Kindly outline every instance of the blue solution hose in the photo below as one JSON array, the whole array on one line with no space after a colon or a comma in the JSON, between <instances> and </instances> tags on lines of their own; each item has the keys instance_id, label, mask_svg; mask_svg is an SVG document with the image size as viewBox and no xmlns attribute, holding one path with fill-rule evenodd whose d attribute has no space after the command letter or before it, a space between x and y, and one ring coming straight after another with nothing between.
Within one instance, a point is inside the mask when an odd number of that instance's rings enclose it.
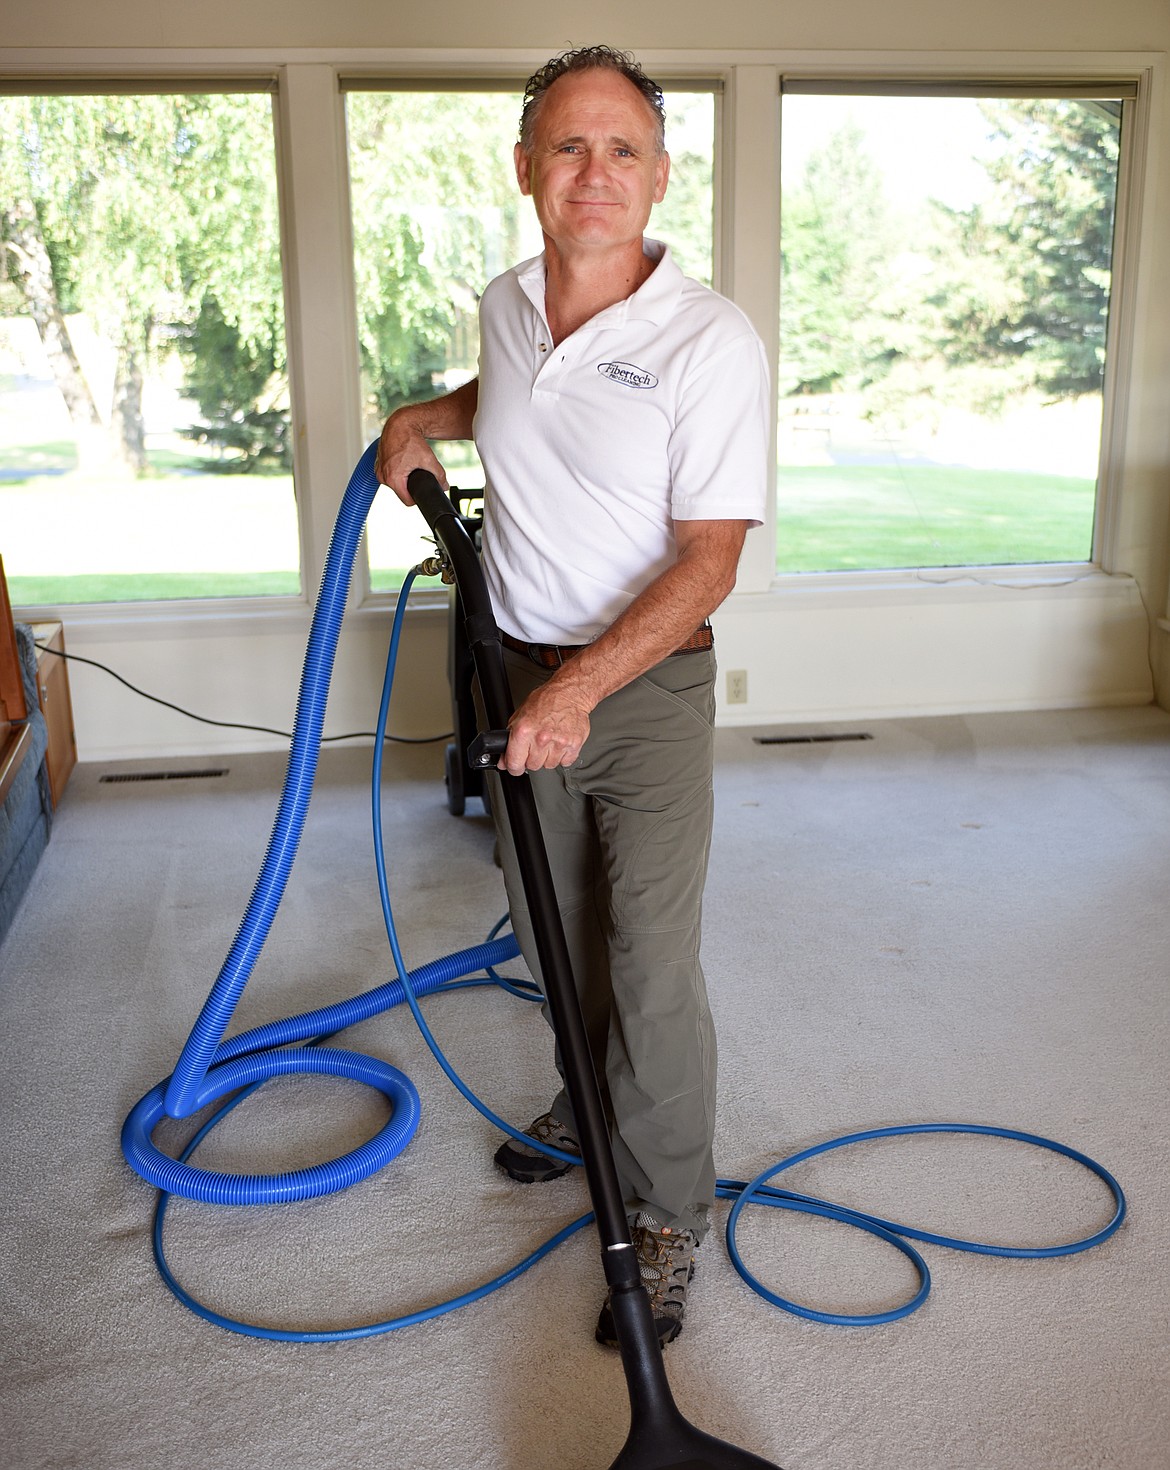
<instances>
[{"instance_id":1,"label":"blue solution hose","mask_svg":"<svg viewBox=\"0 0 1170 1470\"><path fill-rule=\"evenodd\" d=\"M851 1133L814 1145L765 1169L749 1182L719 1179L717 1186L718 1197L735 1200L726 1227L727 1250L740 1277L764 1299L789 1312L820 1323L863 1327L895 1321L917 1310L925 1301L932 1285L929 1270L921 1255L908 1243L911 1239L958 1251L1021 1259L1042 1259L1079 1253L1103 1243L1119 1229L1126 1215L1126 1200L1120 1185L1110 1172L1088 1156L1064 1144L1031 1133L994 1126L953 1123L932 1123L879 1128ZM1012 1247L989 1244L933 1233L819 1199L769 1187L769 1181L783 1171L815 1157L849 1145L884 1138L937 1133L979 1135L1017 1141L1070 1158L1100 1179L1110 1190L1115 1206L1113 1216L1103 1228L1078 1241L1050 1246ZM817 1215L861 1230L887 1242L909 1258L918 1273L919 1289L906 1303L887 1311L869 1314L832 1313L804 1306L772 1292L746 1267L738 1246L736 1230L744 1207L750 1203Z\"/></svg>"},{"instance_id":2,"label":"blue solution hose","mask_svg":"<svg viewBox=\"0 0 1170 1470\"><path fill-rule=\"evenodd\" d=\"M237 937L170 1080L153 1089L134 1107L123 1128L123 1149L132 1167L161 1191L152 1237L156 1263L170 1291L194 1313L229 1331L280 1341L327 1342L374 1336L444 1315L502 1288L592 1221L592 1213L575 1219L500 1277L456 1298L383 1322L341 1329L283 1330L248 1324L215 1312L191 1296L174 1277L163 1251L163 1223L171 1194L226 1204L281 1202L339 1190L384 1166L406 1146L418 1125L418 1096L408 1079L384 1062L332 1047L292 1045L309 1038L318 1040L405 1001L440 1067L468 1102L499 1129L555 1158L579 1164L579 1158L535 1142L492 1112L463 1082L444 1056L420 1011L419 998L439 990L494 983L526 999L540 999L525 982L508 982L494 970L519 952L515 937L490 935L487 943L410 972L403 959L391 908L382 835L380 793L385 728L406 598L415 573L404 583L395 617L375 739L372 791L375 860L383 914L398 979L347 1001L255 1028L225 1042L221 1039L274 918L298 844L314 779L329 681L356 544L377 487L372 471L376 445L370 445L353 473L341 507L309 640L288 772L266 859ZM828 1140L771 1165L749 1182L719 1178L716 1195L734 1201L725 1234L735 1269L753 1290L782 1309L821 1323L869 1326L902 1318L924 1304L931 1287L929 1268L909 1240L991 1255L1038 1258L1082 1252L1108 1239L1121 1226L1127 1209L1121 1186L1103 1166L1068 1146L1028 1133L983 1125L935 1123L863 1131ZM1000 1247L935 1234L770 1185L775 1175L826 1152L872 1139L941 1132L977 1134L1012 1139L1067 1156L1101 1179L1111 1191L1116 1209L1106 1226L1082 1240L1056 1246ZM195 1169L187 1162L209 1132L271 1076L296 1071L350 1076L382 1091L391 1103L391 1118L380 1133L352 1153L315 1168L271 1176L238 1176ZM838 1221L882 1239L910 1259L919 1277L919 1288L907 1302L887 1312L837 1315L801 1305L768 1290L744 1264L735 1232L747 1204L798 1211ZM183 1118L231 1093L232 1097L202 1126L177 1161L155 1150L149 1136L164 1114ZM480 970L487 979L465 979Z\"/></svg>"},{"instance_id":3,"label":"blue solution hose","mask_svg":"<svg viewBox=\"0 0 1170 1470\"><path fill-rule=\"evenodd\" d=\"M490 1120L517 1139L526 1136L492 1112L465 1086L446 1060L419 1011L418 998L442 990L493 984L526 1001L543 999L531 981L509 981L494 969L520 953L513 934L497 935L507 919L499 921L483 945L458 952L411 972L405 966L390 904L382 834L380 793L385 731L404 614L415 573L410 572L401 590L392 631L376 732L372 784L376 862L385 920L399 979L343 1002L257 1027L217 1044L193 1097L193 1112L234 1093L201 1127L177 1160L154 1147L149 1137L166 1112L167 1083L161 1083L137 1103L123 1127L123 1150L132 1167L160 1191L153 1229L153 1254L164 1283L188 1309L212 1324L240 1334L272 1340L321 1343L373 1336L443 1316L505 1287L593 1220L590 1212L569 1223L500 1276L458 1297L385 1321L341 1329L275 1329L230 1318L202 1304L179 1283L166 1259L162 1235L172 1194L212 1203L241 1204L286 1202L342 1189L380 1168L405 1147L418 1124L418 1098L412 1084L388 1064L350 1052L313 1046L295 1049L288 1044L344 1029L407 1000L430 1048L460 1092ZM194 1168L188 1162L205 1137L272 1075L288 1072L321 1072L352 1077L382 1091L391 1102L392 1117L381 1133L348 1156L314 1168L276 1176L223 1174ZM294 803L282 803L265 866L278 846L278 829L302 825L310 787L301 783ZM306 669L300 707L311 699L323 705L319 674ZM234 968L232 981L241 991L248 976L241 965ZM263 872L256 891L275 891ZM246 921L232 954L244 947ZM554 1151L558 1157L577 1163L576 1157ZM482 969L487 979L466 979Z\"/></svg>"}]
</instances>

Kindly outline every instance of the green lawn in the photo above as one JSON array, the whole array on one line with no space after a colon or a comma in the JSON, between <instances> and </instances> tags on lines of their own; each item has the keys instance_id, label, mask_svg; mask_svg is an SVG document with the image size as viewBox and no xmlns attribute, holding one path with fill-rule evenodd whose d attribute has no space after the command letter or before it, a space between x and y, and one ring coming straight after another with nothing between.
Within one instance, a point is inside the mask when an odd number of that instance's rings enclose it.
<instances>
[{"instance_id":1,"label":"green lawn","mask_svg":"<svg viewBox=\"0 0 1170 1470\"><path fill-rule=\"evenodd\" d=\"M777 570L782 573L1085 561L1090 557L1095 488L1093 479L955 468L860 466L779 467L777 522ZM294 571L147 572L23 576L14 567L8 578L11 600L21 606L207 598L289 596L301 591ZM161 465L162 478L136 484L149 495L200 493L202 509L213 490L228 497L220 524L230 524L234 497L241 513L247 481L230 477L186 477L171 481ZM371 584L381 591L400 586L406 568L382 567L371 570ZM10 449L5 456L10 469L27 468L37 481L36 468L59 448L41 444L28 452L33 463L17 466ZM187 535L203 517L186 512L177 523Z\"/></svg>"},{"instance_id":2,"label":"green lawn","mask_svg":"<svg viewBox=\"0 0 1170 1470\"><path fill-rule=\"evenodd\" d=\"M296 511L291 474L287 473L208 474L205 461L166 450L151 450L149 472L140 479L112 472L78 472L75 446L67 441L0 446L0 555L4 555L10 597L16 606L35 606L299 595Z\"/></svg>"},{"instance_id":3,"label":"green lawn","mask_svg":"<svg viewBox=\"0 0 1170 1470\"><path fill-rule=\"evenodd\" d=\"M297 595L300 591L299 578L293 572L272 572L89 574L70 576L7 576L11 603L26 606L212 598L278 596Z\"/></svg>"},{"instance_id":4,"label":"green lawn","mask_svg":"<svg viewBox=\"0 0 1170 1470\"><path fill-rule=\"evenodd\" d=\"M76 468L76 447L73 441L65 439L34 444L4 444L2 451L2 466L8 479L17 480L22 472L28 476L69 472Z\"/></svg>"},{"instance_id":5,"label":"green lawn","mask_svg":"<svg viewBox=\"0 0 1170 1470\"><path fill-rule=\"evenodd\" d=\"M1095 490L1093 479L959 468L856 466L779 467L777 529L777 571L794 572L1078 561L1090 558Z\"/></svg>"}]
</instances>

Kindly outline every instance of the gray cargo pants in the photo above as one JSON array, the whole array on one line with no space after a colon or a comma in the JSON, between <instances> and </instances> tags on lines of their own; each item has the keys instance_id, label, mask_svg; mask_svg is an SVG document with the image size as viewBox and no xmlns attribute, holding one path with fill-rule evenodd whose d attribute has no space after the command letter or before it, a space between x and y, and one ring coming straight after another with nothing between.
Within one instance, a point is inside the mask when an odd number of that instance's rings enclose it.
<instances>
[{"instance_id":1,"label":"gray cargo pants","mask_svg":"<svg viewBox=\"0 0 1170 1470\"><path fill-rule=\"evenodd\" d=\"M702 897L711 837L715 655L712 650L675 654L601 703L591 716L591 732L578 760L570 768L532 773L531 777L589 1041L611 1130L617 1172L631 1220L641 1208L672 1225L704 1235L716 1185L712 1153L716 1074L716 1043L699 956ZM540 978L533 938L498 782L507 778L491 773L491 797L514 929L532 974ZM504 651L516 706L552 674L522 655ZM573 1123L564 1089L551 1102L551 1110L563 1123Z\"/></svg>"}]
</instances>

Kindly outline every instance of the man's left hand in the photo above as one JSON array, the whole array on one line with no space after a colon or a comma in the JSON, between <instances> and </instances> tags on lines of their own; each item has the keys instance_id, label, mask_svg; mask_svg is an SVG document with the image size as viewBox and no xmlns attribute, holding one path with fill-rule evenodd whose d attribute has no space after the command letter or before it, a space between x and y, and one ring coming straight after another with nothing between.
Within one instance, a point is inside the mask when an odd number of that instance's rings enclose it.
<instances>
[{"instance_id":1,"label":"man's left hand","mask_svg":"<svg viewBox=\"0 0 1170 1470\"><path fill-rule=\"evenodd\" d=\"M589 710L577 696L560 686L555 679L534 691L514 714L509 724L510 739L499 767L516 776L527 770L551 769L571 765L577 758L590 732Z\"/></svg>"}]
</instances>

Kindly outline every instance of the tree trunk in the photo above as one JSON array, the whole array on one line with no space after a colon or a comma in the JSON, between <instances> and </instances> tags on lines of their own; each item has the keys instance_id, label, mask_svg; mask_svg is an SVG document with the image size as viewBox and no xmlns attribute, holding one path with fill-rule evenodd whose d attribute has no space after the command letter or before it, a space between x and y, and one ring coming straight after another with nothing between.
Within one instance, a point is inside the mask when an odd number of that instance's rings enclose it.
<instances>
[{"instance_id":1,"label":"tree trunk","mask_svg":"<svg viewBox=\"0 0 1170 1470\"><path fill-rule=\"evenodd\" d=\"M17 200L8 205L7 248L16 261L16 274L48 358L58 387L80 439L90 439L94 430L101 430L102 424L91 391L82 371L61 309L52 275L50 260L34 207L29 200Z\"/></svg>"},{"instance_id":2,"label":"tree trunk","mask_svg":"<svg viewBox=\"0 0 1170 1470\"><path fill-rule=\"evenodd\" d=\"M135 474L140 476L147 468L143 406L143 390L142 353L131 343L124 343L119 351L114 385L111 430L116 453L123 464Z\"/></svg>"}]
</instances>

